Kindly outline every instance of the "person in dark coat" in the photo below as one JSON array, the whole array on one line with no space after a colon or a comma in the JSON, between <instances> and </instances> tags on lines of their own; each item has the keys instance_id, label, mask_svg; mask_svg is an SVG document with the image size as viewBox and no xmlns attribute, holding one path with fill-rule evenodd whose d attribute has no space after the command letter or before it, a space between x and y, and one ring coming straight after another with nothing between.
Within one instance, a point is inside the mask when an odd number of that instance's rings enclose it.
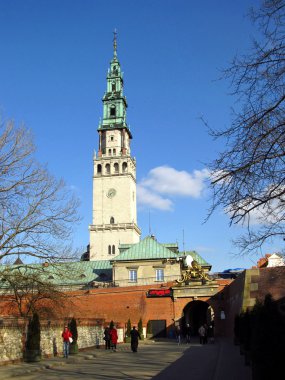
<instances>
[{"instance_id":1,"label":"person in dark coat","mask_svg":"<svg viewBox=\"0 0 285 380\"><path fill-rule=\"evenodd\" d=\"M189 323L187 323L186 326L185 330L186 338L186 343L190 343L191 333L191 328Z\"/></svg>"},{"instance_id":2,"label":"person in dark coat","mask_svg":"<svg viewBox=\"0 0 285 380\"><path fill-rule=\"evenodd\" d=\"M141 339L140 333L137 331L135 326L133 326L133 328L130 333L131 339L131 348L133 352L137 352L138 344L138 340Z\"/></svg>"},{"instance_id":3,"label":"person in dark coat","mask_svg":"<svg viewBox=\"0 0 285 380\"><path fill-rule=\"evenodd\" d=\"M111 345L111 341L110 332L108 327L106 327L104 331L105 348L106 349L110 349Z\"/></svg>"}]
</instances>

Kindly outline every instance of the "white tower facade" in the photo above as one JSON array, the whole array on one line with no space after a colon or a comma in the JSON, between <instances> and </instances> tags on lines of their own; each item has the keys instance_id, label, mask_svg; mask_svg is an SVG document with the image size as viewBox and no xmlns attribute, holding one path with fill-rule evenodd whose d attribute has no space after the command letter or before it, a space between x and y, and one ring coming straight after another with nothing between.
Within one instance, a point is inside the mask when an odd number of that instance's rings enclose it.
<instances>
[{"instance_id":1,"label":"white tower facade","mask_svg":"<svg viewBox=\"0 0 285 380\"><path fill-rule=\"evenodd\" d=\"M131 157L130 144L132 137L130 130L126 122L126 115L127 103L126 98L123 94L123 76L117 56L117 42L115 33L114 38L114 54L107 76L107 90L103 97L103 118L98 127L99 139L99 145L98 156L94 155L93 192L93 214L92 223L89 227L90 233L90 260L110 260L119 254L119 244L139 243L141 232L137 225L136 188L136 164L135 159Z\"/></svg>"}]
</instances>

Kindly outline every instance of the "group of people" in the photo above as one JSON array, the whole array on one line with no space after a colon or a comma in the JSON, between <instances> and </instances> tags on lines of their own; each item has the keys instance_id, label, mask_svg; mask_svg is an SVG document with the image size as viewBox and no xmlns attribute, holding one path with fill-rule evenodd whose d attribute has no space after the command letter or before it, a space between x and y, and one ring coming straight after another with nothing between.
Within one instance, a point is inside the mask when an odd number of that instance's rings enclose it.
<instances>
[{"instance_id":1,"label":"group of people","mask_svg":"<svg viewBox=\"0 0 285 380\"><path fill-rule=\"evenodd\" d=\"M182 331L180 325L176 326L176 330L175 330L177 342L178 342L178 345L180 345L184 336L185 336L185 340L186 344L188 344L190 343L191 333L191 328L189 323L187 323L184 330L184 334Z\"/></svg>"},{"instance_id":2,"label":"group of people","mask_svg":"<svg viewBox=\"0 0 285 380\"><path fill-rule=\"evenodd\" d=\"M199 327L198 332L200 340L200 344L204 344L208 343L208 338L212 344L213 342L214 344L214 326L212 322L209 326L205 323ZM189 323L187 323L183 330L183 332L180 325L176 326L175 332L176 334L176 339L179 346L185 338L185 344L190 343L191 335L191 328Z\"/></svg>"},{"instance_id":3,"label":"group of people","mask_svg":"<svg viewBox=\"0 0 285 380\"><path fill-rule=\"evenodd\" d=\"M110 326L112 327L106 327L104 331L105 349L112 349L116 353L118 339L118 335L115 326ZM63 332L62 331L63 347L63 353L65 358L68 358L69 352L70 343L72 342L72 334L68 328L68 326L65 326ZM133 328L130 333L131 339L131 348L133 352L137 352L138 346L138 340L142 338L141 337L139 332L136 328L134 325Z\"/></svg>"},{"instance_id":4,"label":"group of people","mask_svg":"<svg viewBox=\"0 0 285 380\"><path fill-rule=\"evenodd\" d=\"M113 351L116 351L117 347L118 335L115 326L111 327L106 327L104 331L105 349L111 349L111 347Z\"/></svg>"},{"instance_id":5,"label":"group of people","mask_svg":"<svg viewBox=\"0 0 285 380\"><path fill-rule=\"evenodd\" d=\"M115 327L111 327L106 327L104 331L105 349L111 349L111 347L113 351L116 351L116 349L118 338L117 331ZM131 348L133 352L137 352L138 346L138 340L141 339L140 333L138 331L134 325L133 328L130 333L131 339Z\"/></svg>"},{"instance_id":6,"label":"group of people","mask_svg":"<svg viewBox=\"0 0 285 380\"><path fill-rule=\"evenodd\" d=\"M214 327L212 323L209 326L205 323L200 326L198 330L200 340L200 344L207 344L209 338L211 343L214 343Z\"/></svg>"}]
</instances>

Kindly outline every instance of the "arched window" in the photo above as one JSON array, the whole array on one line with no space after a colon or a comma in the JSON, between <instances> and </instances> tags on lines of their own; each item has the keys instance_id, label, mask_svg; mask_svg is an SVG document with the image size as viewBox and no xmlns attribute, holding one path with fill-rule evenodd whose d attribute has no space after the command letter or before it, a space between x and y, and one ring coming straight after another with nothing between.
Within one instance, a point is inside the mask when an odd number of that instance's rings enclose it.
<instances>
[{"instance_id":1,"label":"arched window","mask_svg":"<svg viewBox=\"0 0 285 380\"><path fill-rule=\"evenodd\" d=\"M114 165L114 171L115 173L119 173L119 165L120 164L116 163Z\"/></svg>"},{"instance_id":2,"label":"arched window","mask_svg":"<svg viewBox=\"0 0 285 380\"><path fill-rule=\"evenodd\" d=\"M112 254L115 255L115 245L113 245L112 248Z\"/></svg>"},{"instance_id":3,"label":"arched window","mask_svg":"<svg viewBox=\"0 0 285 380\"><path fill-rule=\"evenodd\" d=\"M110 220L110 224L114 224L115 222L114 217L111 217Z\"/></svg>"},{"instance_id":4,"label":"arched window","mask_svg":"<svg viewBox=\"0 0 285 380\"><path fill-rule=\"evenodd\" d=\"M97 167L97 174L101 175L102 171L102 167L101 164L98 164Z\"/></svg>"},{"instance_id":5,"label":"arched window","mask_svg":"<svg viewBox=\"0 0 285 380\"><path fill-rule=\"evenodd\" d=\"M113 149L113 154L115 157L116 153L116 149Z\"/></svg>"},{"instance_id":6,"label":"arched window","mask_svg":"<svg viewBox=\"0 0 285 380\"><path fill-rule=\"evenodd\" d=\"M110 115L111 117L115 117L116 115L116 108L113 104L110 108Z\"/></svg>"},{"instance_id":7,"label":"arched window","mask_svg":"<svg viewBox=\"0 0 285 380\"><path fill-rule=\"evenodd\" d=\"M105 168L106 170L106 174L110 174L110 164L106 164Z\"/></svg>"},{"instance_id":8,"label":"arched window","mask_svg":"<svg viewBox=\"0 0 285 380\"><path fill-rule=\"evenodd\" d=\"M110 148L108 151L108 155L111 156L112 154L112 150Z\"/></svg>"},{"instance_id":9,"label":"arched window","mask_svg":"<svg viewBox=\"0 0 285 380\"><path fill-rule=\"evenodd\" d=\"M122 167L122 171L125 172L127 171L127 168L128 166L126 162L123 162Z\"/></svg>"},{"instance_id":10,"label":"arched window","mask_svg":"<svg viewBox=\"0 0 285 380\"><path fill-rule=\"evenodd\" d=\"M108 248L108 254L111 255L111 245L109 245Z\"/></svg>"},{"instance_id":11,"label":"arched window","mask_svg":"<svg viewBox=\"0 0 285 380\"><path fill-rule=\"evenodd\" d=\"M116 91L116 83L114 82L112 82L112 91Z\"/></svg>"}]
</instances>

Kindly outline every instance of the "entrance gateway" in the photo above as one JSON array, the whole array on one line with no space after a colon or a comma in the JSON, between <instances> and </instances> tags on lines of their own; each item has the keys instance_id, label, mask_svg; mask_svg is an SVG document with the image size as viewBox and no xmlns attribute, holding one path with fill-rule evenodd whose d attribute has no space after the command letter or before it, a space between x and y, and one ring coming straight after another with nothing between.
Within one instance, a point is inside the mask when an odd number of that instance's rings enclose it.
<instances>
[{"instance_id":1,"label":"entrance gateway","mask_svg":"<svg viewBox=\"0 0 285 380\"><path fill-rule=\"evenodd\" d=\"M192 335L198 335L198 330L201 325L206 323L209 327L213 323L214 319L214 312L212 308L208 303L203 301L198 300L196 301L191 301L184 307L183 311L183 315L181 319L180 323L182 330L185 330L186 325L189 324L190 326Z\"/></svg>"}]
</instances>

